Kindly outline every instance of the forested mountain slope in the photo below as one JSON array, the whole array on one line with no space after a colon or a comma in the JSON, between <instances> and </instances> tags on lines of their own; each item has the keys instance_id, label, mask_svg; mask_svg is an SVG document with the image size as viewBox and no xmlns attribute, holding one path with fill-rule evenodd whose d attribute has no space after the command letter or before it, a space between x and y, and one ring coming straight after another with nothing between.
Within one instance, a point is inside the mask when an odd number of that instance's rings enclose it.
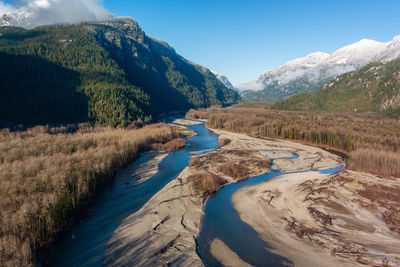
<instances>
[{"instance_id":1,"label":"forested mountain slope","mask_svg":"<svg viewBox=\"0 0 400 267\"><path fill-rule=\"evenodd\" d=\"M0 27L0 122L30 125L38 124L92 121L115 126L137 121L147 122L162 112L188 109L194 107L205 107L216 104L226 105L234 103L239 99L237 93L227 88L206 68L188 61L179 55L167 44L146 35L134 20L129 18L120 18L111 21L70 25L60 25L44 26L29 30L15 27Z\"/></svg>"},{"instance_id":2,"label":"forested mountain slope","mask_svg":"<svg viewBox=\"0 0 400 267\"><path fill-rule=\"evenodd\" d=\"M311 110L322 111L345 112L357 113L368 112L381 113L392 116L400 116L400 58L392 61L383 63L372 63L358 70L344 74L333 80L325 84L314 94L299 94L279 103L276 103L271 107L275 109L292 110Z\"/></svg>"}]
</instances>

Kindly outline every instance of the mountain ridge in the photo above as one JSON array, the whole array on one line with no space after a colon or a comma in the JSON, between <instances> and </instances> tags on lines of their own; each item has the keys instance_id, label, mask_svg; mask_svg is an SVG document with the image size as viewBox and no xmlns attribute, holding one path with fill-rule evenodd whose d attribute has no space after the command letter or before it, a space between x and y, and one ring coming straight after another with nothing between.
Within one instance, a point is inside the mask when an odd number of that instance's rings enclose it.
<instances>
[{"instance_id":1,"label":"mountain ridge","mask_svg":"<svg viewBox=\"0 0 400 267\"><path fill-rule=\"evenodd\" d=\"M213 105L227 105L235 103L238 98L237 93L227 88L206 68L183 58L167 43L145 34L136 21L130 18L120 18L109 21L87 22L78 24L41 26L33 29L26 29L14 27L0 27L0 48L1 56L9 60L1 60L4 65L0 71L2 83L7 85L0 93L1 103L5 111L0 116L0 121L27 124L67 123L72 122L92 121L115 126L138 121L149 122L159 114L177 109L182 110ZM52 89L59 90L66 97L74 92L84 96L88 110L85 114L68 122L66 111L53 104L62 101L54 93L50 99L45 98ZM40 67L36 70L30 68L29 64L24 64L24 60L30 62L36 58L60 67L56 70L61 72L59 87L52 87L48 81L52 80L51 67ZM18 82L9 77L14 77L7 68L11 61L13 70L24 69L25 71L19 74L22 82ZM72 86L67 78L72 72L77 78ZM25 104L19 109L18 99L22 99ZM51 116L45 114L59 114L48 121Z\"/></svg>"},{"instance_id":2,"label":"mountain ridge","mask_svg":"<svg viewBox=\"0 0 400 267\"><path fill-rule=\"evenodd\" d=\"M371 63L357 70L344 74L325 84L316 92L312 94L303 93L291 97L281 102L276 103L272 105L272 109L289 110L312 111L345 112L346 113L373 113L386 115L396 117L400 117L400 58L394 60L380 63L379 62Z\"/></svg>"},{"instance_id":3,"label":"mountain ridge","mask_svg":"<svg viewBox=\"0 0 400 267\"><path fill-rule=\"evenodd\" d=\"M283 65L275 69L262 73L257 80L240 85L235 86L242 91L242 95L245 100L275 102L280 101L286 98L299 93L311 93L315 91L326 82L344 73L352 71L364 66L369 63L378 61L379 62L394 60L400 56L400 36L396 36L390 42L380 42L367 39L363 39L358 42L348 45L337 50L331 54L320 52L312 53L304 57L295 59L287 62Z\"/></svg>"},{"instance_id":4,"label":"mountain ridge","mask_svg":"<svg viewBox=\"0 0 400 267\"><path fill-rule=\"evenodd\" d=\"M234 86L229 80L227 76L219 73L215 71L210 69L210 70L214 75L217 78L228 88L233 90L237 91L239 90L235 87Z\"/></svg>"}]
</instances>

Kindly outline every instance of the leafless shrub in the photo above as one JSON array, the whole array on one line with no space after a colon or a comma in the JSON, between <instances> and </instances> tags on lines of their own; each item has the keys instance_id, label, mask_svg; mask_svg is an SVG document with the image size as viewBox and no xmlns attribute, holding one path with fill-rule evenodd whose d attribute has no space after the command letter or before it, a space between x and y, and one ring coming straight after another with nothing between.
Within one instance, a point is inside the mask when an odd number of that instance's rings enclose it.
<instances>
[{"instance_id":1,"label":"leafless shrub","mask_svg":"<svg viewBox=\"0 0 400 267\"><path fill-rule=\"evenodd\" d=\"M202 167L203 164L201 163L203 163L200 157L198 156L194 157L193 156L189 162L189 166L194 168L198 168L197 169L201 167Z\"/></svg>"},{"instance_id":2,"label":"leafless shrub","mask_svg":"<svg viewBox=\"0 0 400 267\"><path fill-rule=\"evenodd\" d=\"M219 138L219 146L222 147L230 143L232 141L228 138Z\"/></svg>"},{"instance_id":3,"label":"leafless shrub","mask_svg":"<svg viewBox=\"0 0 400 267\"><path fill-rule=\"evenodd\" d=\"M190 111L186 113L185 118L190 119L209 119L211 113L215 111L216 111L221 107L217 106L213 106L207 109L199 109L193 110L195 109L188 110Z\"/></svg>"},{"instance_id":4,"label":"leafless shrub","mask_svg":"<svg viewBox=\"0 0 400 267\"><path fill-rule=\"evenodd\" d=\"M223 163L227 161L227 158L224 156L223 156L221 152L210 152L212 153L208 153L200 157L206 162L209 164L210 163Z\"/></svg>"},{"instance_id":5,"label":"leafless shrub","mask_svg":"<svg viewBox=\"0 0 400 267\"><path fill-rule=\"evenodd\" d=\"M264 168L266 169L270 167L271 163L271 161L267 159L251 159L253 160L249 160L244 164L249 164L255 167L260 168Z\"/></svg>"},{"instance_id":6,"label":"leafless shrub","mask_svg":"<svg viewBox=\"0 0 400 267\"><path fill-rule=\"evenodd\" d=\"M368 172L374 174L386 176L391 176L400 178L400 153L385 150L367 149L359 149L352 152L350 158L348 162L348 168L353 170L360 171Z\"/></svg>"},{"instance_id":7,"label":"leafless shrub","mask_svg":"<svg viewBox=\"0 0 400 267\"><path fill-rule=\"evenodd\" d=\"M237 180L245 179L248 178L249 172L248 174L248 169L245 167L237 164L231 163L226 163L228 164L223 164L219 166L218 165L217 171L233 178Z\"/></svg>"},{"instance_id":8,"label":"leafless shrub","mask_svg":"<svg viewBox=\"0 0 400 267\"><path fill-rule=\"evenodd\" d=\"M186 146L186 140L183 138L176 138L164 143L155 143L151 145L152 149L162 151L166 151L170 152L178 150L185 146Z\"/></svg>"},{"instance_id":9,"label":"leafless shrub","mask_svg":"<svg viewBox=\"0 0 400 267\"><path fill-rule=\"evenodd\" d=\"M251 153L250 151L242 150L227 150L223 152L226 154L230 154L240 157L246 157L250 155Z\"/></svg>"},{"instance_id":10,"label":"leafless shrub","mask_svg":"<svg viewBox=\"0 0 400 267\"><path fill-rule=\"evenodd\" d=\"M199 193L206 194L218 191L227 181L224 179L214 174L207 171L204 172L195 174L189 177L188 180Z\"/></svg>"}]
</instances>

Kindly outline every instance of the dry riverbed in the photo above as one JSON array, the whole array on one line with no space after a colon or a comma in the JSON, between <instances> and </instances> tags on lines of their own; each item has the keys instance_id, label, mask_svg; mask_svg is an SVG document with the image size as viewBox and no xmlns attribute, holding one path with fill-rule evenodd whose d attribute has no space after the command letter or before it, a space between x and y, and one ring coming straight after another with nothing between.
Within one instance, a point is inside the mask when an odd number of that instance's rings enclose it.
<instances>
[{"instance_id":1,"label":"dry riverbed","mask_svg":"<svg viewBox=\"0 0 400 267\"><path fill-rule=\"evenodd\" d=\"M395 197L395 190L380 203L370 190L378 183L381 187L381 195L388 187L399 189L398 181L378 178L370 175L344 171L339 175L322 174L315 171L284 175L252 187L244 188L234 195L233 202L242 219L260 233L261 237L274 248L274 252L292 260L296 266L340 266L353 265L358 262L365 262L369 264L392 264L399 252L398 230L395 226L399 219L393 211L392 203L397 203L397 210L400 206ZM119 228L115 231L107 249L105 263L115 266L132 265L156 265L204 266L196 252L195 240L200 231L204 205L210 193L229 183L264 173L269 171L269 163L266 159L277 159L275 168L288 172L313 169L325 169L343 166L341 158L319 148L291 142L259 139L244 135L217 130L212 130L220 135L220 139L226 139L222 148L200 156L193 156L189 166L182 171L180 175L149 200L140 210L123 221ZM214 240L211 246L211 252L224 266L242 266L246 264L220 240ZM293 152L299 157L291 161L277 158L291 157ZM196 122L180 119L179 124L188 125ZM366 252L379 256L365 256Z\"/></svg>"}]
</instances>

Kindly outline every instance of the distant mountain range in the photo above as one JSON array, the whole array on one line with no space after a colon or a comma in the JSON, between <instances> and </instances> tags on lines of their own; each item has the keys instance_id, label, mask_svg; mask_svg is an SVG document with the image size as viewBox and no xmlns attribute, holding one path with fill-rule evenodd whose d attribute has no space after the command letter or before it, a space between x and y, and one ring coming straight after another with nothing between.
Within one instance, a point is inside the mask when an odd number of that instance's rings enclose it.
<instances>
[{"instance_id":1,"label":"distant mountain range","mask_svg":"<svg viewBox=\"0 0 400 267\"><path fill-rule=\"evenodd\" d=\"M178 54L166 43L145 34L134 19L127 18L119 18L102 22L61 25L40 26L33 29L5 26L0 28L0 122L30 125L38 124L92 121L116 126L138 121L148 122L161 113L176 110L182 110L213 105L227 105L235 103L239 97L235 91L226 87L209 69L189 61ZM12 23L13 19L3 18L2 23Z\"/></svg>"},{"instance_id":2,"label":"distant mountain range","mask_svg":"<svg viewBox=\"0 0 400 267\"><path fill-rule=\"evenodd\" d=\"M212 70L210 71L224 84L227 88L237 91L239 90L235 87L233 85L225 75L218 73Z\"/></svg>"},{"instance_id":3,"label":"distant mountain range","mask_svg":"<svg viewBox=\"0 0 400 267\"><path fill-rule=\"evenodd\" d=\"M374 62L386 62L400 57L400 36L396 36L391 42L384 43L365 39L351 45L342 48L331 54L321 52L313 53L305 57L292 60L280 67L261 74L257 80L234 86L241 91L242 98L246 100L264 102L278 102L290 96L302 93L309 93L317 91L323 84L344 73L352 71L364 66L369 63Z\"/></svg>"},{"instance_id":4,"label":"distant mountain range","mask_svg":"<svg viewBox=\"0 0 400 267\"><path fill-rule=\"evenodd\" d=\"M387 115L395 117L400 117L400 58L395 60L381 63L371 63L357 70L344 74L325 84L315 93L311 94L304 93L293 96L281 102L273 104L272 109L289 110L322 111L354 113L364 113L369 112Z\"/></svg>"}]
</instances>

